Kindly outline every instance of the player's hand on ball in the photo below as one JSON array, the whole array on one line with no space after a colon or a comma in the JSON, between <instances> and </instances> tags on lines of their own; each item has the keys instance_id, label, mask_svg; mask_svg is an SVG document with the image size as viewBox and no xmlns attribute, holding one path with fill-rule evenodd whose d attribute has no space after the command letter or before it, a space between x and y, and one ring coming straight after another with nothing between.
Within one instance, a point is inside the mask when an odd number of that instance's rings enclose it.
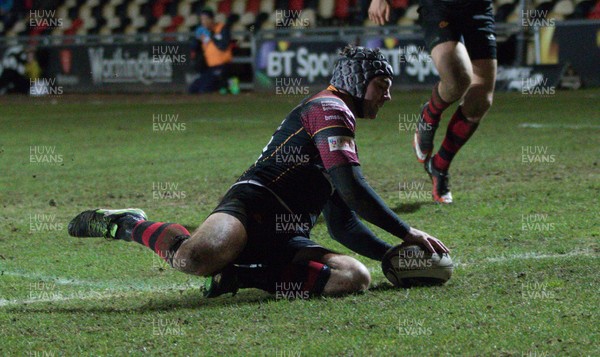
<instances>
[{"instance_id":1,"label":"player's hand on ball","mask_svg":"<svg viewBox=\"0 0 600 357\"><path fill-rule=\"evenodd\" d=\"M387 0L372 0L368 10L369 19L379 25L383 25L389 20L390 12L390 6Z\"/></svg>"},{"instance_id":2,"label":"player's hand on ball","mask_svg":"<svg viewBox=\"0 0 600 357\"><path fill-rule=\"evenodd\" d=\"M438 239L432 236L427 233L414 228L411 228L407 235L402 239L408 243L412 243L424 246L433 253L437 252L440 253L449 253L449 249Z\"/></svg>"}]
</instances>

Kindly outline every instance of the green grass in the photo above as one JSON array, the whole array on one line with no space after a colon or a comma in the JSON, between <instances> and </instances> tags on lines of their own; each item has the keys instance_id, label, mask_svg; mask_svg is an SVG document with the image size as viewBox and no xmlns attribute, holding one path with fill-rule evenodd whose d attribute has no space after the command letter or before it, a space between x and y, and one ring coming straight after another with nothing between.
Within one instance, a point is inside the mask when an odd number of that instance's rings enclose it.
<instances>
[{"instance_id":1,"label":"green grass","mask_svg":"<svg viewBox=\"0 0 600 357\"><path fill-rule=\"evenodd\" d=\"M61 97L50 99L2 99L0 110L0 332L0 355L300 355L418 356L429 355L499 355L530 356L599 355L599 235L598 214L600 191L599 90L587 90L540 97L498 93L492 110L452 166L452 187L456 204L437 207L426 197L430 188L425 172L412 156L409 131L400 131L399 115L412 115L428 93L395 93L376 121L358 121L357 140L363 170L370 183L400 216L414 226L441 238L451 249L456 266L453 278L442 288L393 289L380 271L379 263L357 256L329 238L322 222L314 230L314 241L357 257L371 269L374 284L367 293L339 298L285 301L256 290L242 291L234 298L203 299L198 288L204 279L169 270L144 246L100 239L77 240L66 235L66 223L81 210L96 207L141 207L154 219L196 226L210 213L235 178L255 160L271 134L299 98L264 95L243 95L235 97ZM152 116L158 114L177 115L185 131L152 132ZM31 163L31 146L53 148L61 163ZM522 162L522 149L541 146L553 159L553 163ZM155 182L176 184L182 199L153 199ZM404 183L416 189L418 195L408 199L398 191ZM392 243L399 240L374 227L382 238ZM523 128L522 123L544 123L544 128Z\"/></svg>"}]
</instances>

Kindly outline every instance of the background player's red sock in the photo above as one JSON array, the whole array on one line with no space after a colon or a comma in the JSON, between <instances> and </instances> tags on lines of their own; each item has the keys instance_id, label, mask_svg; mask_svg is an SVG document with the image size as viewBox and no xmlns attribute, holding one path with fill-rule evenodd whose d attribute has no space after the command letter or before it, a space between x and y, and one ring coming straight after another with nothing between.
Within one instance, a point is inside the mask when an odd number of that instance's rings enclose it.
<instances>
[{"instance_id":1,"label":"background player's red sock","mask_svg":"<svg viewBox=\"0 0 600 357\"><path fill-rule=\"evenodd\" d=\"M437 127L441 118L441 115L444 110L448 108L451 104L444 101L441 97L439 93L439 82L435 84L435 85L432 91L432 95L423 113L423 118L425 122L435 127Z\"/></svg>"},{"instance_id":2,"label":"background player's red sock","mask_svg":"<svg viewBox=\"0 0 600 357\"><path fill-rule=\"evenodd\" d=\"M184 241L191 236L187 229L179 224L147 221L140 221L134 226L132 234L132 239L137 242L151 249L173 267L173 259L176 252Z\"/></svg>"},{"instance_id":3,"label":"background player's red sock","mask_svg":"<svg viewBox=\"0 0 600 357\"><path fill-rule=\"evenodd\" d=\"M478 127L478 123L468 121L462 112L462 108L460 105L453 115L449 123L445 138L444 139L442 145L437 153L433 158L433 164L436 169L443 171L447 171L455 155L459 150L469 139Z\"/></svg>"},{"instance_id":4,"label":"background player's red sock","mask_svg":"<svg viewBox=\"0 0 600 357\"><path fill-rule=\"evenodd\" d=\"M248 266L238 265L234 266L241 286L243 288L258 288L276 294L280 297L287 298L308 298L309 296L321 294L331 274L330 268L326 265L315 261L310 261L306 262L292 263L282 267L262 266Z\"/></svg>"}]
</instances>

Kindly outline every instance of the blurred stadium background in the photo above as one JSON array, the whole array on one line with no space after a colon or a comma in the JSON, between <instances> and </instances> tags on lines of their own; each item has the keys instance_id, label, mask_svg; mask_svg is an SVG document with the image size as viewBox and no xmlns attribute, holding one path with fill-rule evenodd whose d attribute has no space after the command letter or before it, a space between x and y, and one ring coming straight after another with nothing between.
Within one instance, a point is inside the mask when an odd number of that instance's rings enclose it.
<instances>
[{"instance_id":1,"label":"blurred stadium background","mask_svg":"<svg viewBox=\"0 0 600 357\"><path fill-rule=\"evenodd\" d=\"M399 88L426 88L436 81L436 73L427 54L418 25L417 0L391 0L393 9L389 26L378 27L367 18L368 1L336 0L318 1L230 0L212 1L190 0L48 0L8 0L1 3L0 51L3 71L12 69L31 80L39 78L48 89L37 94L73 93L112 93L161 92L184 93L197 77L196 60L191 54L193 32L199 24L199 11L204 8L212 8L216 14L216 21L230 24L233 32L234 48L234 61L231 74L240 80L242 90L268 89L276 91L282 87L295 87L296 92L326 82L337 50L347 42L385 49L399 75L394 84ZM600 86L600 70L597 64L600 57L600 0L494 0L494 9L498 27L499 61L498 90L542 91L562 86L572 88ZM2 93L17 91L6 77L0 80ZM32 75L27 73L27 62L36 60L41 70ZM287 83L281 78L296 79Z\"/></svg>"},{"instance_id":2,"label":"blurred stadium background","mask_svg":"<svg viewBox=\"0 0 600 357\"><path fill-rule=\"evenodd\" d=\"M598 198L599 192L600 0L494 0L499 56L498 93L485 122L453 165L453 190L457 204L447 207L431 203L429 180L411 152L414 116L438 79L417 23L417 0L394 0L390 25L379 28L367 19L368 1L166 0L0 0L0 95L0 124L0 356L142 355L271 356L600 356L598 326L600 307ZM376 123L362 122L360 131L361 159L368 181L396 213L413 225L445 240L457 265L452 280L443 287L392 290L377 262L361 257L329 238L324 224L317 224L312 233L316 241L361 260L371 272L374 284L368 293L336 299L281 301L255 289L215 300L201 298L202 279L169 269L164 261L141 245L99 240L75 240L67 235L66 225L77 212L96 207L141 207L153 218L195 227L214 207L239 174L254 160L286 113L311 91L324 87L338 49L349 43L382 48L396 71L394 99L383 108ZM198 78L197 58L192 57L194 32L199 24L199 11L207 6L215 11L217 21L231 23L235 43L232 75L240 79L241 95L187 96L189 86ZM377 234L392 244L398 240L371 225Z\"/></svg>"}]
</instances>

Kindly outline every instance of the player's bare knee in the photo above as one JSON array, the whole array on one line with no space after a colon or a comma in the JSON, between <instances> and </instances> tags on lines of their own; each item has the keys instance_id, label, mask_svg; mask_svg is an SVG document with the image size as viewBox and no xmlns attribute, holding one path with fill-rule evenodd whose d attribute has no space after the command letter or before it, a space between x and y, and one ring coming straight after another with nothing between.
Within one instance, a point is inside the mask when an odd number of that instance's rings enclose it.
<instances>
[{"instance_id":1,"label":"player's bare knee","mask_svg":"<svg viewBox=\"0 0 600 357\"><path fill-rule=\"evenodd\" d=\"M205 262L203 262L197 251L196 252L190 244L186 246L185 242L176 252L173 259L174 263L177 262L177 264L173 264L173 268L185 273L195 275L205 275L206 271Z\"/></svg>"},{"instance_id":2,"label":"player's bare knee","mask_svg":"<svg viewBox=\"0 0 600 357\"><path fill-rule=\"evenodd\" d=\"M456 95L461 96L468 90L471 85L472 81L471 76L466 70L459 70L455 75L453 86Z\"/></svg>"},{"instance_id":3,"label":"player's bare knee","mask_svg":"<svg viewBox=\"0 0 600 357\"><path fill-rule=\"evenodd\" d=\"M332 269L332 273L330 289L325 289L332 295L346 294L360 292L367 290L371 281L371 277L367 268L357 260L351 257L338 255L329 262Z\"/></svg>"},{"instance_id":4,"label":"player's bare knee","mask_svg":"<svg viewBox=\"0 0 600 357\"><path fill-rule=\"evenodd\" d=\"M443 99L449 102L453 102L461 98L469 88L471 84L471 77L469 73L465 70L458 70L453 74L451 78L442 83L444 87L445 97L443 94Z\"/></svg>"},{"instance_id":5,"label":"player's bare knee","mask_svg":"<svg viewBox=\"0 0 600 357\"><path fill-rule=\"evenodd\" d=\"M481 100L480 104L480 108L482 112L482 116L490 109L493 103L493 93L487 93Z\"/></svg>"},{"instance_id":6,"label":"player's bare knee","mask_svg":"<svg viewBox=\"0 0 600 357\"><path fill-rule=\"evenodd\" d=\"M463 105L463 112L468 119L470 121L478 123L485 115L492 106L493 98L493 94L486 95L484 94L474 99L472 103L467 103L467 100Z\"/></svg>"},{"instance_id":7,"label":"player's bare knee","mask_svg":"<svg viewBox=\"0 0 600 357\"><path fill-rule=\"evenodd\" d=\"M229 262L224 260L222 256L208 245L203 242L199 243L196 241L188 240L178 249L173 259L174 263L177 262L177 264L173 264L173 268L188 274L203 276L210 276L217 272Z\"/></svg>"},{"instance_id":8,"label":"player's bare knee","mask_svg":"<svg viewBox=\"0 0 600 357\"><path fill-rule=\"evenodd\" d=\"M369 288L371 281L371 277L369 271L362 263L358 262L351 268L352 284L352 292L360 292L365 291Z\"/></svg>"}]
</instances>

